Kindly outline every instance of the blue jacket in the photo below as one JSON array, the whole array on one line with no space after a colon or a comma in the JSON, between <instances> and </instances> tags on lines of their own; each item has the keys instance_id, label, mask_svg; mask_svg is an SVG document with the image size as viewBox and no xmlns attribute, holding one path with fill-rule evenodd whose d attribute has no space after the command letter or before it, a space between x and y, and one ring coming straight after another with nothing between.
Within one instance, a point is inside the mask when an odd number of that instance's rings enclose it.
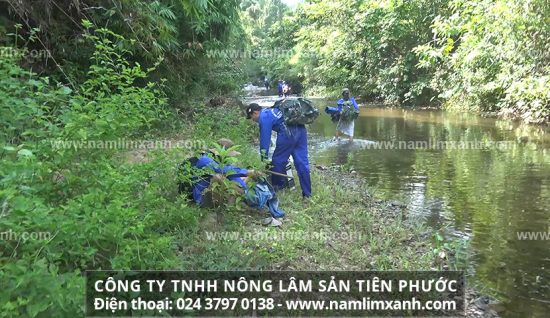
<instances>
[{"instance_id":1,"label":"blue jacket","mask_svg":"<svg viewBox=\"0 0 550 318\"><path fill-rule=\"evenodd\" d=\"M259 122L260 136L260 153L262 160L267 159L268 157L269 148L271 141L271 132L275 131L278 133L285 128L282 112L277 108L266 108L261 111L258 122Z\"/></svg>"},{"instance_id":2,"label":"blue jacket","mask_svg":"<svg viewBox=\"0 0 550 318\"><path fill-rule=\"evenodd\" d=\"M192 178L196 181L192 189L192 193L193 199L197 204L202 205L202 193L210 184L210 178L203 178L202 175L211 175L222 172L218 163L206 154L202 154L195 165L196 168L204 170L204 173L200 176L196 176Z\"/></svg>"},{"instance_id":3,"label":"blue jacket","mask_svg":"<svg viewBox=\"0 0 550 318\"><path fill-rule=\"evenodd\" d=\"M229 164L221 168L219 164L207 154L202 154L195 165L196 168L204 170L204 173L200 176L196 176L193 178L196 182L193 187L192 191L193 199L198 205L202 205L203 201L203 196L202 194L205 189L209 187L211 179L201 176L205 175L209 175L211 176L215 174L222 173L230 180L237 183L242 188L246 190L246 183L240 177L246 177L249 170L238 167Z\"/></svg>"},{"instance_id":4,"label":"blue jacket","mask_svg":"<svg viewBox=\"0 0 550 318\"><path fill-rule=\"evenodd\" d=\"M247 189L246 184L242 179L242 177L246 177L248 172L248 170L243 168L237 167L229 164L225 166L224 166L222 170L223 172L227 177L227 179L237 183L240 187L246 190Z\"/></svg>"},{"instance_id":5,"label":"blue jacket","mask_svg":"<svg viewBox=\"0 0 550 318\"><path fill-rule=\"evenodd\" d=\"M343 103L346 102L342 99L341 99L337 101L338 108L338 112L340 112L342 111ZM359 110L358 104L357 103L354 98L355 97L350 97L349 101L350 100L354 106L356 110Z\"/></svg>"}]
</instances>

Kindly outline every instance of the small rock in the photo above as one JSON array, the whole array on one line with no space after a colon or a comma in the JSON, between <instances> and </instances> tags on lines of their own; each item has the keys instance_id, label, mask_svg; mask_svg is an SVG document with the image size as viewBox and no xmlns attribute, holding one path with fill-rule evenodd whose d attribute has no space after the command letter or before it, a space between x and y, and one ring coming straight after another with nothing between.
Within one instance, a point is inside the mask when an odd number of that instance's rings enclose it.
<instances>
[{"instance_id":1,"label":"small rock","mask_svg":"<svg viewBox=\"0 0 550 318\"><path fill-rule=\"evenodd\" d=\"M404 204L400 202L396 201L392 201L390 204L391 206L404 208L405 206L406 208L406 204Z\"/></svg>"},{"instance_id":2,"label":"small rock","mask_svg":"<svg viewBox=\"0 0 550 318\"><path fill-rule=\"evenodd\" d=\"M507 311L506 310L505 306L501 303L489 303L488 306L489 308L497 313L501 313L505 311Z\"/></svg>"}]
</instances>

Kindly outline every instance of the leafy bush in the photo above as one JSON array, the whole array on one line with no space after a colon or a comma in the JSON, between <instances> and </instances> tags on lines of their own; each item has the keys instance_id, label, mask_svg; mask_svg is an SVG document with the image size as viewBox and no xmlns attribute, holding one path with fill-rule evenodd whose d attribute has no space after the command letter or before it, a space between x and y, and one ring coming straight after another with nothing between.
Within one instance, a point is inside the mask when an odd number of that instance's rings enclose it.
<instances>
[{"instance_id":1,"label":"leafy bush","mask_svg":"<svg viewBox=\"0 0 550 318\"><path fill-rule=\"evenodd\" d=\"M95 25L105 27L133 41L119 44L134 54L124 58L148 67L162 60L154 72L149 75L149 80L167 79L167 83L162 88L173 104L180 104L181 100L196 92L196 87L204 87L209 91L219 90L223 93L229 93L233 91L242 77L240 72L233 72L223 66L234 64L220 59L207 57L205 52L212 49L223 49L242 44L244 36L240 23L239 10L239 0L188 0L184 1L166 0L145 1L141 0L116 1L104 0L61 0L54 2L46 2L39 6L32 0L22 0L16 5L0 4L0 34L13 33L26 34L36 30L33 41L20 41L16 46L28 45L33 50L47 51L50 58L41 58L27 61L34 69L64 81L82 82L87 79L87 70L91 63L86 59L96 49L85 38L87 30L78 24L83 19L93 21ZM4 38L0 37L0 45L5 45ZM234 63L239 63L241 59L235 59ZM225 74L219 74L222 69ZM15 25L21 30L16 30Z\"/></svg>"},{"instance_id":2,"label":"leafy bush","mask_svg":"<svg viewBox=\"0 0 550 318\"><path fill-rule=\"evenodd\" d=\"M0 60L1 131L0 196L0 234L0 283L5 289L0 298L0 317L26 316L31 317L73 317L83 315L83 271L87 269L166 269L178 267L178 263L173 241L175 233L196 223L197 217L196 209L183 202L165 181L173 176L176 159L162 158L147 164L132 166L120 162L115 150L57 147L55 141L62 140L85 142L139 137L154 124L166 118L166 99L154 83L139 84L151 70L144 71L138 64L132 65L124 59L129 53L123 49L123 38L105 29L89 30L87 38L95 47L87 81L72 89L26 71L16 64L15 57Z\"/></svg>"},{"instance_id":3,"label":"leafy bush","mask_svg":"<svg viewBox=\"0 0 550 318\"><path fill-rule=\"evenodd\" d=\"M544 122L550 119L549 93L550 89L548 58L548 38L550 27L544 21L550 12L550 8L546 1L495 1L481 0L472 2L456 0L449 3L449 15L437 17L433 22L434 40L415 49L421 58L420 66L432 71L435 75L431 84L432 88L440 93L440 97L447 101L446 106L451 109L464 108L477 111L498 111L502 114L520 115L528 122Z\"/></svg>"}]
</instances>

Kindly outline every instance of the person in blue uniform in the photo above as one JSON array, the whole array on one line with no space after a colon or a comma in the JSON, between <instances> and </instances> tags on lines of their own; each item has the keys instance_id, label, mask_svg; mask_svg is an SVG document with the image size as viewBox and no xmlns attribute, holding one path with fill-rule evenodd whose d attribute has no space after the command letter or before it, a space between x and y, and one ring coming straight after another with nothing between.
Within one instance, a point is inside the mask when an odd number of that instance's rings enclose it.
<instances>
[{"instance_id":1,"label":"person in blue uniform","mask_svg":"<svg viewBox=\"0 0 550 318\"><path fill-rule=\"evenodd\" d=\"M283 82L282 89L283 93L283 97L289 97L291 93L290 89L291 89L289 84L284 81Z\"/></svg>"},{"instance_id":2,"label":"person in blue uniform","mask_svg":"<svg viewBox=\"0 0 550 318\"><path fill-rule=\"evenodd\" d=\"M242 195L246 204L261 211L267 210L270 215L262 221L262 225L279 226L283 225L280 219L286 214L279 207L279 202L274 190L265 182L257 179L264 174L255 171L239 167L231 164L227 164L222 167L217 160L218 155L214 149L211 149L209 153L203 153L194 164L193 186L191 190L193 199L200 207L208 207L213 205L215 201L220 200L212 192L207 190L215 182L222 183L225 177L236 185L234 195ZM217 142L225 148L233 143L227 139L222 139ZM249 191L247 183L250 178L254 178L253 191ZM240 155L240 152L232 151L227 155L232 157Z\"/></svg>"},{"instance_id":3,"label":"person in blue uniform","mask_svg":"<svg viewBox=\"0 0 550 318\"><path fill-rule=\"evenodd\" d=\"M231 181L235 182L240 189L246 189L246 185L243 179L248 177L249 171L245 169L229 164L223 165L220 164L220 155L217 149L211 148L208 152L202 153L192 165L194 167L192 180L193 178L192 196L194 201L200 206L204 206L205 202L204 198L205 190L214 182L223 182L223 178L224 176ZM225 138L216 141L222 148L227 149L234 145L232 141ZM241 154L237 151L232 150L225 154L229 157L236 157Z\"/></svg>"},{"instance_id":4,"label":"person in blue uniform","mask_svg":"<svg viewBox=\"0 0 550 318\"><path fill-rule=\"evenodd\" d=\"M192 197L196 204L200 206L204 206L203 194L206 189L210 186L211 180L213 175L222 173L221 169L219 165L210 155L205 153L200 156L194 166L195 169L200 169L202 175L197 175L193 176Z\"/></svg>"},{"instance_id":5,"label":"person in blue uniform","mask_svg":"<svg viewBox=\"0 0 550 318\"><path fill-rule=\"evenodd\" d=\"M302 191L303 197L310 197L312 193L311 187L310 168L308 159L307 136L305 125L287 126L284 122L282 112L277 108L268 108L264 109L256 103L252 103L246 108L247 119L251 119L259 124L260 132L260 154L263 161L268 158L272 131L277 132L277 137L275 149L272 158L272 171L284 174L290 157L292 155ZM285 177L273 175L272 182L275 189L280 189L285 187Z\"/></svg>"}]
</instances>

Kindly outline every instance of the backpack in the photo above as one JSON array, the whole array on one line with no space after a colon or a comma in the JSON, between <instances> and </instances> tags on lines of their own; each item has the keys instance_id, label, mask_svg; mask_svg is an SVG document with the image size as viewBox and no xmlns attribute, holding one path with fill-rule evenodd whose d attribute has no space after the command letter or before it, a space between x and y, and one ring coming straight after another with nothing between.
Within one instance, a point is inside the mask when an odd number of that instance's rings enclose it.
<instances>
[{"instance_id":1,"label":"backpack","mask_svg":"<svg viewBox=\"0 0 550 318\"><path fill-rule=\"evenodd\" d=\"M348 100L344 102L342 106L342 110L340 114L340 119L344 121L350 121L354 120L358 118L359 112L354 106L352 102Z\"/></svg>"},{"instance_id":2,"label":"backpack","mask_svg":"<svg viewBox=\"0 0 550 318\"><path fill-rule=\"evenodd\" d=\"M277 108L281 111L283 115L283 119L286 125L300 125L311 124L319 115L319 111L313 104L310 100L303 98L287 98L278 101L274 104L273 108Z\"/></svg>"}]
</instances>

